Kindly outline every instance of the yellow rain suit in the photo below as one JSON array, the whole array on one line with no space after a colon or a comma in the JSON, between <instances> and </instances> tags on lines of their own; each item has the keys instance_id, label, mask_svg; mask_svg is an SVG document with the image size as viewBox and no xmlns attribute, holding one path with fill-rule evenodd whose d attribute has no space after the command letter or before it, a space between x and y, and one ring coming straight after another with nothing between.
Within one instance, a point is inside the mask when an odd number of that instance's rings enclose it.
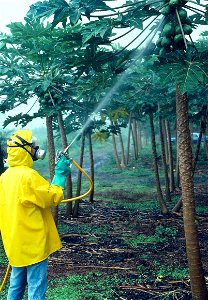
<instances>
[{"instance_id":1,"label":"yellow rain suit","mask_svg":"<svg viewBox=\"0 0 208 300\"><path fill-rule=\"evenodd\" d=\"M55 185L51 185L32 168L33 161L31 155L25 150L20 147L8 147L8 163L9 167L0 177L0 230L6 254L11 265L17 267L22 267L37 263L44 260L52 253L61 248L61 242L49 207L58 205L63 198L63 189ZM8 141L8 146L14 146L14 140L21 144L21 141L15 135L19 136L30 143L32 136L32 132L28 130L19 130L12 136L11 141ZM29 152L31 152L31 146L25 146Z\"/></svg>"}]
</instances>

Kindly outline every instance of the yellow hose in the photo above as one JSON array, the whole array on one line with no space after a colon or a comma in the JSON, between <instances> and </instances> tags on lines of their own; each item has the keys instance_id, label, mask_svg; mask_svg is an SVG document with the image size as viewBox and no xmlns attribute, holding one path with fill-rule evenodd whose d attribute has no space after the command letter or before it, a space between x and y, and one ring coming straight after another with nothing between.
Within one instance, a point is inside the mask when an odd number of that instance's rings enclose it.
<instances>
[{"instance_id":1,"label":"yellow hose","mask_svg":"<svg viewBox=\"0 0 208 300\"><path fill-rule=\"evenodd\" d=\"M92 191L93 187L93 182L91 178L73 159L71 159L71 162L85 175L90 182L90 186L89 190L85 193L79 196L68 199L66 199L61 201L62 203L65 202L69 202L73 201L78 200L85 197L86 196ZM10 268L10 264L8 264L7 270L0 288L0 293L3 290L5 283L9 274Z\"/></svg>"},{"instance_id":2,"label":"yellow hose","mask_svg":"<svg viewBox=\"0 0 208 300\"><path fill-rule=\"evenodd\" d=\"M6 282L7 278L9 274L10 268L10 264L8 264L6 272L4 278L0 287L0 293L1 293L3 289Z\"/></svg>"},{"instance_id":3,"label":"yellow hose","mask_svg":"<svg viewBox=\"0 0 208 300\"><path fill-rule=\"evenodd\" d=\"M93 187L93 182L91 178L73 159L71 159L71 162L86 176L90 183L90 187L88 191L85 193L81 195L68 199L62 200L61 203L74 201L77 200L78 200L85 197L86 196L92 191Z\"/></svg>"}]
</instances>

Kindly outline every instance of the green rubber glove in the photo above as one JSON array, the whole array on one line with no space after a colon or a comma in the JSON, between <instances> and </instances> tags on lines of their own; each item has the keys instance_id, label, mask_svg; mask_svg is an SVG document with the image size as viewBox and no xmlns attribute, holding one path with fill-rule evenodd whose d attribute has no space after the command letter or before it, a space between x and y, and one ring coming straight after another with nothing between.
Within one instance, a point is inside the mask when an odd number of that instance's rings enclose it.
<instances>
[{"instance_id":1,"label":"green rubber glove","mask_svg":"<svg viewBox=\"0 0 208 300\"><path fill-rule=\"evenodd\" d=\"M54 170L55 174L51 183L51 184L55 185L60 186L64 189L65 188L66 180L67 176L69 175L71 171L70 166L71 163L69 159L68 161L63 155L56 165Z\"/></svg>"}]
</instances>

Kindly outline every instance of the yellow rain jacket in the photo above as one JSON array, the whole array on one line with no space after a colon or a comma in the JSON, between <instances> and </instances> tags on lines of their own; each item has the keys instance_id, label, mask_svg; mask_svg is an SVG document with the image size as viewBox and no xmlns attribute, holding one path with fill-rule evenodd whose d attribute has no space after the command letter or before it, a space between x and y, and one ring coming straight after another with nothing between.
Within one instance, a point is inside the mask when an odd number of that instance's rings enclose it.
<instances>
[{"instance_id":1,"label":"yellow rain jacket","mask_svg":"<svg viewBox=\"0 0 208 300\"><path fill-rule=\"evenodd\" d=\"M17 267L27 266L44 260L52 253L56 251L62 247L60 239L49 207L58 205L63 198L63 189L55 185L51 185L32 168L33 161L31 155L25 150L20 147L8 147L8 163L9 167L0 177L0 230L6 254L11 265ZM28 130L19 130L13 135L11 139L21 143L14 135L18 135L28 142L30 142L32 137L32 132ZM8 141L8 146L16 145L12 141ZM31 151L31 146L25 146L30 153Z\"/></svg>"}]
</instances>

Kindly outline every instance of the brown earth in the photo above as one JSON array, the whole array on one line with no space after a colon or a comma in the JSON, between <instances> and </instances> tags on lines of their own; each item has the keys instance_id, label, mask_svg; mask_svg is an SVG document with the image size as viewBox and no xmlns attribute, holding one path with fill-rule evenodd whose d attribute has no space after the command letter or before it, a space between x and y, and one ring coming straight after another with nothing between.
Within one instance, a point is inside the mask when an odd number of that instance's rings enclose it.
<instances>
[{"instance_id":1,"label":"brown earth","mask_svg":"<svg viewBox=\"0 0 208 300\"><path fill-rule=\"evenodd\" d=\"M176 267L187 268L187 264L183 224L182 213L174 214L161 215L159 211L146 211L130 210L126 209L121 206L112 205L107 201L108 197L116 199L121 202L123 200L131 202L140 201L145 201L143 197L139 194L133 194L125 193L122 189L112 192L110 190L105 193L95 193L95 201L92 205L87 201L81 201L79 217L73 219L67 218L61 213L59 220L59 226L65 226L64 234L60 233L61 239L64 247L49 258L49 281L54 278L67 276L73 274L86 274L90 272L99 272L113 276L120 276L128 279L125 284L119 284L114 287L115 295L111 300L118 299L129 300L184 299L191 299L190 282L188 277L181 279L175 279L170 272L162 276L157 276L157 271L160 266L171 267ZM208 218L206 213L201 213L196 216L199 224L199 238L203 265L205 273L208 279L208 264L207 260L208 246ZM202 206L207 207L208 192L207 177L203 177L206 172L206 167L197 169L196 180L196 202L199 202ZM151 241L141 241L135 245L133 243L133 238L142 234L146 236L153 236L159 225L162 229L161 236L161 241L157 242ZM92 225L93 230L89 230L90 226L78 233L77 228ZM0 266L0 277L3 278L5 267ZM165 232L165 228L171 228L170 235ZM122 180L120 173L119 180ZM104 179L108 181L110 177ZM165 293L170 296L165 297Z\"/></svg>"},{"instance_id":2,"label":"brown earth","mask_svg":"<svg viewBox=\"0 0 208 300\"><path fill-rule=\"evenodd\" d=\"M188 276L182 279L175 279L170 272L166 275L162 276L156 276L159 266L166 266L167 269L176 267L187 268L187 264L182 213L162 215L157 211L153 212L145 211L134 211L122 208L122 206L112 206L106 201L108 197L116 199L135 202L136 201L144 201L140 194L129 194L121 190L113 191L109 191L96 194L94 204L90 204L86 201L81 202L80 213L79 217L75 219L67 219L63 214L60 218L60 224L64 224L70 228L69 233L61 235L63 246L62 250L53 255L50 259L49 268L49 278L60 277L72 274L84 274L98 271L113 277L118 274L131 280L129 284L115 286L115 297L112 299L134 300L155 299L191 299L190 282ZM208 275L208 264L207 260L208 246L208 221L207 214L201 213L197 215L200 245L203 265L206 277ZM206 172L206 168L202 167L196 171L196 202L205 207L207 206L207 198L208 194L207 181L207 176L204 180L203 174ZM136 246L126 242L142 234L146 236L152 236L159 225L162 229L161 236L161 242L141 241ZM72 228L89 224L99 230L77 234ZM170 236L165 232L165 228L170 228ZM107 227L105 231L100 229Z\"/></svg>"}]
</instances>

